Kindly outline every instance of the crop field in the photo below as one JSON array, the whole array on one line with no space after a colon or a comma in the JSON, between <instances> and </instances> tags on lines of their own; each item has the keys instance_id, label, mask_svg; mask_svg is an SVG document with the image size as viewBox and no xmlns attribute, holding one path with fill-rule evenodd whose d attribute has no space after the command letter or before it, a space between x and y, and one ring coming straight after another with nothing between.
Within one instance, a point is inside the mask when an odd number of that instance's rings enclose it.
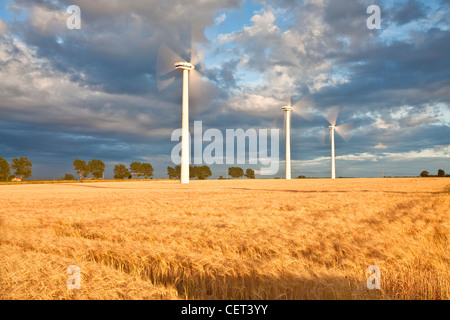
<instances>
[{"instance_id":1,"label":"crop field","mask_svg":"<svg viewBox=\"0 0 450 320\"><path fill-rule=\"evenodd\" d=\"M450 299L450 293L450 180L445 178L386 178L378 179L219 180L195 181L183 186L176 181L143 181L0 185L0 299L407 299ZM380 289L368 290L366 269L373 264L380 268ZM68 269L72 265L79 266L81 273L81 289L67 289Z\"/></svg>"}]
</instances>

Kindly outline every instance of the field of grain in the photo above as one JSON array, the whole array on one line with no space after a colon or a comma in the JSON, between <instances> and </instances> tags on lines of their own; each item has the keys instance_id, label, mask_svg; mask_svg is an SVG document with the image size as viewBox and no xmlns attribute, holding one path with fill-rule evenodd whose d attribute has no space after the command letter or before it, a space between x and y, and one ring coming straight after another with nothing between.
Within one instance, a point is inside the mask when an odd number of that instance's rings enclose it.
<instances>
[{"instance_id":1,"label":"field of grain","mask_svg":"<svg viewBox=\"0 0 450 320\"><path fill-rule=\"evenodd\" d=\"M412 178L408 179L336 179L191 181L190 185L182 185L175 181L146 181L81 183L0 185L0 299L450 299L449 217L450 213L450 180L443 178ZM369 290L366 285L367 278L366 269L371 265L378 265L381 271L381 290ZM67 267L75 264L81 268L81 289L68 289L66 283L68 278Z\"/></svg>"}]
</instances>

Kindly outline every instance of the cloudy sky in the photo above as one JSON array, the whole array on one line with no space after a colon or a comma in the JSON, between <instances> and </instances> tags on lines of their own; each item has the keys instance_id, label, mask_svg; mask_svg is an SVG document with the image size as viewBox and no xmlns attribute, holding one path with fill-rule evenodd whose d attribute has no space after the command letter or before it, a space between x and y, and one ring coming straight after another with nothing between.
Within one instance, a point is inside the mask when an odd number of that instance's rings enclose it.
<instances>
[{"instance_id":1,"label":"cloudy sky","mask_svg":"<svg viewBox=\"0 0 450 320\"><path fill-rule=\"evenodd\" d=\"M353 122L353 126L346 140L336 136L337 176L358 177L380 177L384 168L386 176L418 175L423 169L435 174L441 168L450 172L450 40L449 22L450 0L425 1L301 0L192 0L136 0L132 1L90 0L1 0L0 5L0 156L10 161L15 157L26 156L33 162L33 178L58 178L73 171L71 164L76 157L85 160L102 159L106 164L105 178L110 178L115 164L136 161L150 162L155 169L155 178L165 178L167 165L172 166L171 153L177 142L171 141L171 133L181 126L181 73L174 73L176 80L162 90L158 90L157 66L159 49L166 46L187 60L195 47L197 66L205 83L215 87L214 93L201 91L204 97L191 102L190 122L203 120L203 129L216 128L225 134L226 129L280 129L280 169L277 177L284 177L283 105L289 101L304 108L309 120L294 112L292 120L292 158L293 176L325 177L330 175L330 146L327 116L339 107L337 125ZM72 4L81 8L81 29L69 30L66 22L70 15L66 10ZM368 29L368 5L378 5L381 10L381 29ZM226 176L226 165L213 165L213 177ZM239 165L259 169L261 165Z\"/></svg>"}]
</instances>

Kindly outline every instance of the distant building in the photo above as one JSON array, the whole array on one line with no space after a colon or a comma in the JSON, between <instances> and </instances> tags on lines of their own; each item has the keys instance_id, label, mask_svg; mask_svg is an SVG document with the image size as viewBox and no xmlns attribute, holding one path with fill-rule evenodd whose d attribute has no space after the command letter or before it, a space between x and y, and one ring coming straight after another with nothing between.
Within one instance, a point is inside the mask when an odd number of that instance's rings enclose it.
<instances>
[{"instance_id":1,"label":"distant building","mask_svg":"<svg viewBox=\"0 0 450 320\"><path fill-rule=\"evenodd\" d=\"M11 181L15 182L14 181L20 182L23 180L20 178L14 177L14 179L13 177Z\"/></svg>"}]
</instances>

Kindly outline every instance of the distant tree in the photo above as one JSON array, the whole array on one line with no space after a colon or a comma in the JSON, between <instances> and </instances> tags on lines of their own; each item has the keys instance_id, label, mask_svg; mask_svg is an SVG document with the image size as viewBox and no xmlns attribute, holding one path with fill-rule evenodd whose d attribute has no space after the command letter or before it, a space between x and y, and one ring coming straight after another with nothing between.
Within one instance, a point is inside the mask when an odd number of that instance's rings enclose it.
<instances>
[{"instance_id":1,"label":"distant tree","mask_svg":"<svg viewBox=\"0 0 450 320\"><path fill-rule=\"evenodd\" d=\"M149 163L142 163L141 168L141 173L144 177L146 179L153 176L153 170L154 170L151 164Z\"/></svg>"},{"instance_id":2,"label":"distant tree","mask_svg":"<svg viewBox=\"0 0 450 320\"><path fill-rule=\"evenodd\" d=\"M103 177L103 175L105 168L105 164L100 160L92 159L94 160L89 161L88 164L88 168L89 172L93 175L95 179L99 179Z\"/></svg>"},{"instance_id":3,"label":"distant tree","mask_svg":"<svg viewBox=\"0 0 450 320\"><path fill-rule=\"evenodd\" d=\"M299 179L304 179L307 177L303 175L299 175L298 178Z\"/></svg>"},{"instance_id":4,"label":"distant tree","mask_svg":"<svg viewBox=\"0 0 450 320\"><path fill-rule=\"evenodd\" d=\"M181 166L177 166L174 168L173 168L169 166L167 168L167 172L170 180L171 179L180 179L181 175Z\"/></svg>"},{"instance_id":5,"label":"distant tree","mask_svg":"<svg viewBox=\"0 0 450 320\"><path fill-rule=\"evenodd\" d=\"M255 171L249 168L249 169L246 170L245 176L249 179L255 179Z\"/></svg>"},{"instance_id":6,"label":"distant tree","mask_svg":"<svg viewBox=\"0 0 450 320\"><path fill-rule=\"evenodd\" d=\"M74 167L74 171L79 175L79 179L82 180L88 176L89 176L90 173L88 163L87 165L86 161L78 159L75 159L72 165Z\"/></svg>"},{"instance_id":7,"label":"distant tree","mask_svg":"<svg viewBox=\"0 0 450 320\"><path fill-rule=\"evenodd\" d=\"M130 172L134 175L136 179L140 177L138 176L142 176L142 163L140 162L135 161L130 164Z\"/></svg>"},{"instance_id":8,"label":"distant tree","mask_svg":"<svg viewBox=\"0 0 450 320\"><path fill-rule=\"evenodd\" d=\"M209 167L205 165L206 166L200 166L190 167L190 177L193 178L195 177L196 178L199 180L204 180L211 176L212 174L212 173Z\"/></svg>"},{"instance_id":9,"label":"distant tree","mask_svg":"<svg viewBox=\"0 0 450 320\"><path fill-rule=\"evenodd\" d=\"M0 181L7 181L9 180L10 172L10 166L9 164L4 158L0 157Z\"/></svg>"},{"instance_id":10,"label":"distant tree","mask_svg":"<svg viewBox=\"0 0 450 320\"><path fill-rule=\"evenodd\" d=\"M223 176L221 176L220 175L219 180L222 180L223 178Z\"/></svg>"},{"instance_id":11,"label":"distant tree","mask_svg":"<svg viewBox=\"0 0 450 320\"><path fill-rule=\"evenodd\" d=\"M189 175L190 179L195 178L196 178L199 180L204 180L203 173L202 171L204 170L203 167L199 166L189 166Z\"/></svg>"},{"instance_id":12,"label":"distant tree","mask_svg":"<svg viewBox=\"0 0 450 320\"><path fill-rule=\"evenodd\" d=\"M192 179L197 177L197 167L189 166L189 178Z\"/></svg>"},{"instance_id":13,"label":"distant tree","mask_svg":"<svg viewBox=\"0 0 450 320\"><path fill-rule=\"evenodd\" d=\"M71 174L66 173L64 177L61 178L61 180L75 180L75 177Z\"/></svg>"},{"instance_id":14,"label":"distant tree","mask_svg":"<svg viewBox=\"0 0 450 320\"><path fill-rule=\"evenodd\" d=\"M441 169L439 169L438 172L438 177L445 177L445 171Z\"/></svg>"},{"instance_id":15,"label":"distant tree","mask_svg":"<svg viewBox=\"0 0 450 320\"><path fill-rule=\"evenodd\" d=\"M228 170L228 174L233 178L240 178L244 176L244 172L242 168L238 167L230 167Z\"/></svg>"},{"instance_id":16,"label":"distant tree","mask_svg":"<svg viewBox=\"0 0 450 320\"><path fill-rule=\"evenodd\" d=\"M420 175L422 177L428 177L429 176L429 172L425 170L421 172Z\"/></svg>"},{"instance_id":17,"label":"distant tree","mask_svg":"<svg viewBox=\"0 0 450 320\"><path fill-rule=\"evenodd\" d=\"M22 180L32 176L32 172L31 170L32 164L28 159L27 157L23 157L19 158L15 158L12 160L11 167L15 171L15 175L20 177Z\"/></svg>"},{"instance_id":18,"label":"distant tree","mask_svg":"<svg viewBox=\"0 0 450 320\"><path fill-rule=\"evenodd\" d=\"M130 177L130 173L128 169L125 165L121 164L117 164L114 168L114 179L123 179L128 178Z\"/></svg>"}]
</instances>

